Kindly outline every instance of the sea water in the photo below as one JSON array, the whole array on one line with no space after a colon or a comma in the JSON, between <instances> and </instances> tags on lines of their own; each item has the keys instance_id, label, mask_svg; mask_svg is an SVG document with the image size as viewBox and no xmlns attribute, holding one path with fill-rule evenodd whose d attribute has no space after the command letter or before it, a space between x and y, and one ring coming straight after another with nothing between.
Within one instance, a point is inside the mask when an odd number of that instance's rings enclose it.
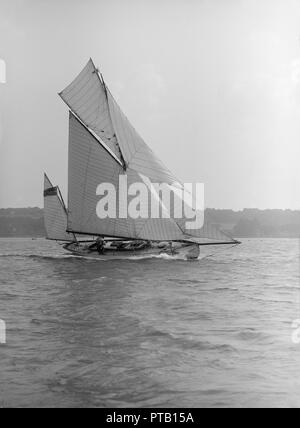
<instances>
[{"instance_id":1,"label":"sea water","mask_svg":"<svg viewBox=\"0 0 300 428\"><path fill-rule=\"evenodd\" d=\"M0 239L0 318L6 325L5 343L0 343L0 407L63 407L121 407L128 406L141 407L156 406L160 407L279 406L300 407L300 345L292 323L300 317L299 243L298 239L244 239L242 245L234 248L219 248L216 254L196 262L160 259L109 261L87 260L68 255L58 244L44 240L18 239Z\"/></svg>"}]
</instances>

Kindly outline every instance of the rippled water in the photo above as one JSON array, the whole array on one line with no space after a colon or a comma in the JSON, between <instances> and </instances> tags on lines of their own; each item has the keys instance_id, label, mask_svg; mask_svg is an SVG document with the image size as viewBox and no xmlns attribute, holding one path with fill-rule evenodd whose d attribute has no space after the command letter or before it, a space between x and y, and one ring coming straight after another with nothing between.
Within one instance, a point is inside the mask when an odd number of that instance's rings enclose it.
<instances>
[{"instance_id":1,"label":"rippled water","mask_svg":"<svg viewBox=\"0 0 300 428\"><path fill-rule=\"evenodd\" d=\"M300 346L292 343L291 321L300 318L299 244L298 240L244 240L243 245L197 262L150 260L105 262L84 260L64 255L64 251L56 244L44 240L2 239L0 243L0 318L7 322L7 345L0 345L0 406L98 406L102 407L141 406L300 406Z\"/></svg>"}]
</instances>

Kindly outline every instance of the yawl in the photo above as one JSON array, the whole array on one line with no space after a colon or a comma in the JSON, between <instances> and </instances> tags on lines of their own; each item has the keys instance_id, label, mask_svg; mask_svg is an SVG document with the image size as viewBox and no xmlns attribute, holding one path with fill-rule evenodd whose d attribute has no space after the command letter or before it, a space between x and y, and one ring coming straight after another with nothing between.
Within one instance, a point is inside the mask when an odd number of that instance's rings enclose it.
<instances>
[{"instance_id":1,"label":"yawl","mask_svg":"<svg viewBox=\"0 0 300 428\"><path fill-rule=\"evenodd\" d=\"M69 108L69 140L68 207L64 203L59 187L54 187L46 174L44 180L44 211L47 239L65 242L64 248L75 255L100 259L115 258L127 258L133 256L155 256L160 254L189 259L198 259L200 252L200 247L206 245L232 245L240 243L205 221L201 229L191 230L186 228L186 219L163 215L158 218L132 218L128 217L98 218L96 208L99 201L97 190L100 183L113 183L117 196L120 191L119 176L126 176L128 183L150 183L150 191L156 193L151 183L165 183L172 188L181 186L175 176L170 172L153 152L136 131L122 111L109 90L101 74L91 59L70 85L59 94ZM155 196L162 204L161 196L158 192ZM98 241L87 241L87 236ZM99 246L99 236L102 240Z\"/></svg>"}]
</instances>

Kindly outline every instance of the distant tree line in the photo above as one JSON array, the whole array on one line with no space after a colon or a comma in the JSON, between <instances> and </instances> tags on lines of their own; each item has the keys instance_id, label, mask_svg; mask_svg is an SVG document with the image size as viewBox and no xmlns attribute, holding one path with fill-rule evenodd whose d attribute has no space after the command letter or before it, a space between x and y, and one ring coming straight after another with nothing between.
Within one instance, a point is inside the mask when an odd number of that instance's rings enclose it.
<instances>
[{"instance_id":1,"label":"distant tree line","mask_svg":"<svg viewBox=\"0 0 300 428\"><path fill-rule=\"evenodd\" d=\"M44 221L43 214L43 210L36 208L23 208L21 209L0 209L0 237L41 237L45 236Z\"/></svg>"},{"instance_id":2,"label":"distant tree line","mask_svg":"<svg viewBox=\"0 0 300 428\"><path fill-rule=\"evenodd\" d=\"M236 237L292 237L290 238L300 237L300 211L286 210L269 210L247 209L240 211L213 209L207 209L205 215L205 220ZM20 209L0 209L0 237L41 237L45 236L44 222L43 217L43 210L39 208L22 208Z\"/></svg>"},{"instance_id":3,"label":"distant tree line","mask_svg":"<svg viewBox=\"0 0 300 428\"><path fill-rule=\"evenodd\" d=\"M206 220L220 227L223 230L228 232L237 237L288 237L292 238L296 237L300 237L300 211L294 210L283 210L275 209L271 210L245 209L241 211L206 209Z\"/></svg>"}]
</instances>

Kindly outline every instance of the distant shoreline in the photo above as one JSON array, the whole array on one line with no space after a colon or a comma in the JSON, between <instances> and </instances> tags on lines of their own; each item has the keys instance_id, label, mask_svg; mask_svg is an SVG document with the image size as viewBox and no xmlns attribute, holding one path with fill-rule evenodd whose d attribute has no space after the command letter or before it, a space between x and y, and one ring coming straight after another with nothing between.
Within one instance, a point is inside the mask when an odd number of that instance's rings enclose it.
<instances>
[{"instance_id":1,"label":"distant shoreline","mask_svg":"<svg viewBox=\"0 0 300 428\"><path fill-rule=\"evenodd\" d=\"M296 210L282 210L276 209L272 210L246 209L239 211L224 209L214 209L208 208L205 212L205 218L208 223L212 224L237 238L243 239L252 238L284 238L295 239L300 238L300 211ZM43 216L43 209L35 207L36 208L16 208L0 209L0 238L41 238L45 237L44 221Z\"/></svg>"}]
</instances>

